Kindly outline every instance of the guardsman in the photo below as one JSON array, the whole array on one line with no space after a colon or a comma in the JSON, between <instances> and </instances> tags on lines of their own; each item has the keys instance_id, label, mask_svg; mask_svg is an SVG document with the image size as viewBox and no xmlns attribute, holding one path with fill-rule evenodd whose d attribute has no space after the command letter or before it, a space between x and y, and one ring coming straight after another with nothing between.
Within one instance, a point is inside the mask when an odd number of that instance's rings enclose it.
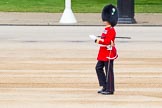
<instances>
[{"instance_id":1,"label":"guardsman","mask_svg":"<svg viewBox=\"0 0 162 108\"><path fill-rule=\"evenodd\" d=\"M96 71L99 83L99 85L103 88L97 92L100 93L104 95L110 95L114 94L115 89L114 84L114 73L113 68L114 60L118 57L117 52L115 46L115 41L116 33L114 27L117 23L118 19L118 11L116 7L111 4L105 6L102 11L102 18L103 22L105 25L106 26L100 38L93 35L90 35L90 39L91 37L95 42L96 43L100 45L100 47L97 59L98 61L96 65Z\"/></svg>"}]
</instances>

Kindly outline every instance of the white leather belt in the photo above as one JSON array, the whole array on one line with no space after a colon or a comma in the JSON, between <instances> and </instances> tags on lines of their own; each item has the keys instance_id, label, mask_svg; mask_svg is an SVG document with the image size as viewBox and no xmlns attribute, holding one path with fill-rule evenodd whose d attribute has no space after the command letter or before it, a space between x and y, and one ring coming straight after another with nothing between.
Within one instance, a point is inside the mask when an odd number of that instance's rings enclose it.
<instances>
[{"instance_id":1,"label":"white leather belt","mask_svg":"<svg viewBox=\"0 0 162 108\"><path fill-rule=\"evenodd\" d=\"M100 45L100 47L106 47L108 51L109 50L112 50L112 46L110 45Z\"/></svg>"}]
</instances>

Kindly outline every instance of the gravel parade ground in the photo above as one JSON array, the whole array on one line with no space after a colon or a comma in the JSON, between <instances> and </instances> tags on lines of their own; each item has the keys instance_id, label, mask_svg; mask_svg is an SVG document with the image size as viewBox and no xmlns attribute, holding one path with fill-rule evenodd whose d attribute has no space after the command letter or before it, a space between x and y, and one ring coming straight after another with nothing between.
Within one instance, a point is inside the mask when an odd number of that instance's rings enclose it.
<instances>
[{"instance_id":1,"label":"gravel parade ground","mask_svg":"<svg viewBox=\"0 0 162 108\"><path fill-rule=\"evenodd\" d=\"M117 38L116 40L116 44L118 51L119 58L115 62L115 82L116 90L114 95L108 96L97 94L97 90L99 90L98 82L95 70L96 58L99 46L89 39L88 35L92 34L96 35L100 35L104 27L100 26L0 26L0 107L3 108L102 108L156 108L161 108L162 104L162 27L118 26L116 29L118 37L128 37L131 39Z\"/></svg>"}]
</instances>

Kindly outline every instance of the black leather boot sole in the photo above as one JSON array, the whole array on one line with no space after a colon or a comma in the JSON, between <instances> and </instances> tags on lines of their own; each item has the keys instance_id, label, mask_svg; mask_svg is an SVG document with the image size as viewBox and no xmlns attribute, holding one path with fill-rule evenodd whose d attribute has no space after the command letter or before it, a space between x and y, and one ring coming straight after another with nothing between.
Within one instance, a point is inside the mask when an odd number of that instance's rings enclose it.
<instances>
[{"instance_id":1,"label":"black leather boot sole","mask_svg":"<svg viewBox=\"0 0 162 108\"><path fill-rule=\"evenodd\" d=\"M110 92L105 91L101 92L101 94L106 95L113 95L114 93L115 92Z\"/></svg>"},{"instance_id":2,"label":"black leather boot sole","mask_svg":"<svg viewBox=\"0 0 162 108\"><path fill-rule=\"evenodd\" d=\"M103 88L102 89L97 92L97 93L101 93L105 91L107 89Z\"/></svg>"}]
</instances>

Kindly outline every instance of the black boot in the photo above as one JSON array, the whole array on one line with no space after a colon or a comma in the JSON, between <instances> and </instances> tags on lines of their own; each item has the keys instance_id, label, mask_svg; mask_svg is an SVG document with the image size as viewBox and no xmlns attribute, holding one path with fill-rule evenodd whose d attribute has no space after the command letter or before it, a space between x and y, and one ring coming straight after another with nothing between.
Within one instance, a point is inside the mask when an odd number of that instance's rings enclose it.
<instances>
[{"instance_id":1,"label":"black boot","mask_svg":"<svg viewBox=\"0 0 162 108\"><path fill-rule=\"evenodd\" d=\"M102 89L97 92L100 93L101 93L105 91L106 89L104 86Z\"/></svg>"},{"instance_id":2,"label":"black boot","mask_svg":"<svg viewBox=\"0 0 162 108\"><path fill-rule=\"evenodd\" d=\"M104 90L106 91L101 92L101 94L106 95L113 95L115 93L113 92L108 91Z\"/></svg>"}]
</instances>

